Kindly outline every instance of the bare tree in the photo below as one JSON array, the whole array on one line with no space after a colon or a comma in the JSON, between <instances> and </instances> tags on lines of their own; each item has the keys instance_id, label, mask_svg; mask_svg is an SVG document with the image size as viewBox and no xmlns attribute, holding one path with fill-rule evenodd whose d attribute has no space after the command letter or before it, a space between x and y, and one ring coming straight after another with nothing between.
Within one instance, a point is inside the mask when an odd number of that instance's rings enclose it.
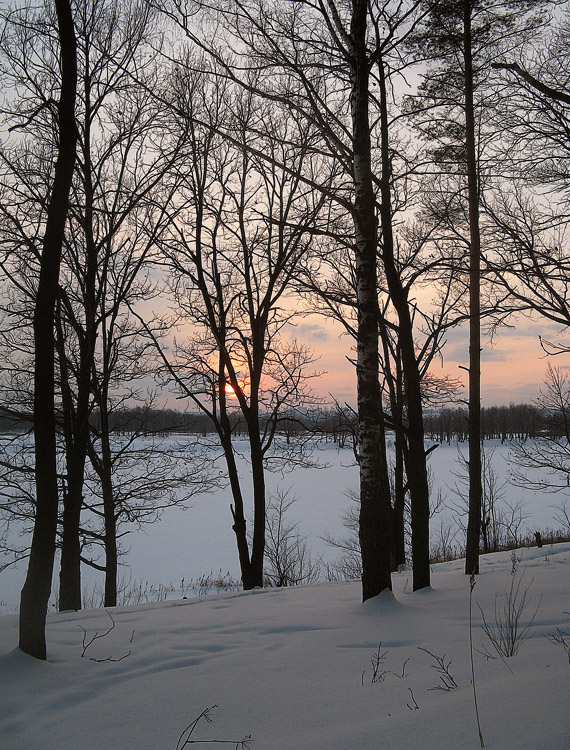
<instances>
[{"instance_id":1,"label":"bare tree","mask_svg":"<svg viewBox=\"0 0 570 750\"><path fill-rule=\"evenodd\" d=\"M500 71L501 95L497 115L505 129L508 149L503 158L503 169L512 176L512 190L489 199L487 209L493 227L497 233L497 241L488 264L494 279L510 297L512 307L543 320L554 328L567 330L570 320L568 277L570 271L565 247L568 242L567 222L569 190L569 146L570 80L568 76L568 41L570 33L566 8L540 36L530 38L518 49L503 55L492 67ZM558 340L559 332L549 335L547 328L539 340L548 354L565 353L569 348L567 342Z\"/></svg>"},{"instance_id":2,"label":"bare tree","mask_svg":"<svg viewBox=\"0 0 570 750\"><path fill-rule=\"evenodd\" d=\"M191 333L177 339L173 359L161 349L168 377L173 377L183 397L188 398L212 420L224 453L233 500L231 507L244 588L262 587L266 520L265 468L275 457L280 420L302 419L302 408L315 402L308 387L312 353L293 337L290 325L294 312L287 296L300 257L307 251L308 228L318 222L324 198L306 189L299 175L317 167L310 148L310 134L292 117L245 92L222 86L219 79L189 71L189 65L178 68L175 96L170 103L176 116L188 129L188 161L180 165L181 181L168 231L160 242L165 264L171 271L171 290L181 322L190 327ZM244 480L239 476L236 457L235 430L241 424L248 438L253 498L253 530L250 549L246 524ZM303 444L291 440L278 448L286 462L302 459ZM271 131L282 134L280 139L269 139L257 126L261 119ZM220 136L221 117L233 141ZM271 154L270 162L256 155Z\"/></svg>"},{"instance_id":3,"label":"bare tree","mask_svg":"<svg viewBox=\"0 0 570 750\"><path fill-rule=\"evenodd\" d=\"M182 145L167 134L163 112L147 89L156 84L157 67L144 50L154 22L147 3L92 0L75 9L74 21L78 43L80 89L75 107L80 156L76 165L64 243L56 312L58 420L65 454L59 465L59 482L63 511L59 542L61 546L60 608L81 607L80 564L86 560L85 538L95 538L82 527L81 516L89 489L96 495L86 501L95 514L102 494L106 530L96 530L106 547L106 603L115 604L117 571L117 521L125 514L133 520L142 507L124 502L125 492L116 488L118 463L125 463L131 443L114 451L108 415L126 402L145 399L137 385L153 371L153 349L132 309L160 295L158 284L148 276L147 261L166 220L165 209L174 193L169 171ZM35 298L38 260L37 239L46 209L41 186L49 181L49 161L45 157L56 141L49 95L58 85L51 17L45 23L20 25L4 52L12 67L5 74L24 95L28 110L36 110L27 138L3 153L3 180L2 233L9 251L2 266L19 304L9 306L16 328L4 333L7 345L16 342L23 352L14 366L19 369L25 360L25 340L30 308ZM100 491L85 486L87 452L100 483ZM164 500L161 471L155 474L157 503L150 503L152 510ZM14 508L14 516L26 517L29 507L23 498L24 508ZM29 49L42 43L44 55L34 58ZM173 487L181 482L181 470L173 469ZM190 462L185 476L196 471L196 464ZM96 435L89 434L94 428L93 411L97 414ZM157 462L146 454L148 464ZM164 471L169 463L161 460Z\"/></svg>"},{"instance_id":4,"label":"bare tree","mask_svg":"<svg viewBox=\"0 0 570 750\"><path fill-rule=\"evenodd\" d=\"M385 104L380 107L378 140L383 150L379 165L373 164L371 108L379 102L372 92L373 84L380 85L381 99L385 100L387 61L409 24L417 3L403 9L357 3L345 8L328 1L314 6L270 8L255 2L239 2L220 8L219 19L228 30L223 49L217 41L194 34L187 5L175 3L170 12L192 41L214 56L226 76L264 98L282 103L310 124L321 140L319 147L337 166L339 178L334 190L325 185L332 204L352 218L351 231L335 218L326 230L330 239L335 236L331 227L340 228L340 241L350 250L348 261L356 296L352 305L356 313L356 364L359 399L359 433L362 504L363 596L367 598L390 586L389 563L391 513L384 444L384 426L378 370L378 335L381 317L378 305L377 253L379 245L390 292L401 324L411 418L410 436L414 443L413 460L419 462L412 481L417 528L416 543L415 588L429 583L426 478L417 357L410 322L409 301L394 262L391 232L392 212L390 190L391 143L388 139ZM242 75L226 52L228 46L244 67L258 70L255 80ZM326 304L334 308L344 303L344 287L337 298L327 282ZM305 175L306 184L316 190L324 190L317 180ZM376 214L382 214L382 226L380 231ZM258 71L270 70L271 77ZM421 443L421 451L414 450Z\"/></svg>"},{"instance_id":5,"label":"bare tree","mask_svg":"<svg viewBox=\"0 0 570 750\"><path fill-rule=\"evenodd\" d=\"M264 579L269 585L277 587L305 585L317 582L320 574L320 565L312 561L305 537L301 536L298 530L298 523L294 523L289 520L289 511L295 502L295 498L289 495L289 491L280 490L267 502L266 515L266 538Z\"/></svg>"},{"instance_id":6,"label":"bare tree","mask_svg":"<svg viewBox=\"0 0 570 750\"><path fill-rule=\"evenodd\" d=\"M495 552L517 544L520 538L520 532L526 517L523 500L508 501L505 497L505 489L509 481L501 478L493 462L494 449L482 448L482 488L480 548L483 553ZM459 450L458 455L459 468L455 473L457 480L451 490L457 499L452 505L456 522L463 533L467 530L465 520L468 516L468 458Z\"/></svg>"},{"instance_id":7,"label":"bare tree","mask_svg":"<svg viewBox=\"0 0 570 750\"><path fill-rule=\"evenodd\" d=\"M55 0L60 44L61 82L57 122L59 141L52 187L49 200L40 267L40 276L34 311L35 368L34 373L34 417L36 496L36 514L27 575L21 596L19 645L22 650L39 659L46 659L45 624L54 560L58 504L58 489L56 459L56 433L54 391L54 376L55 354L53 325L57 295L60 262L76 153L76 132L74 112L77 77L76 43L70 4L67 0Z\"/></svg>"},{"instance_id":8,"label":"bare tree","mask_svg":"<svg viewBox=\"0 0 570 750\"><path fill-rule=\"evenodd\" d=\"M570 484L570 378L563 370L549 364L545 380L535 404L543 413L544 427L543 434L532 441L518 441L511 451L509 459L513 479L517 485L535 491L551 493L566 493Z\"/></svg>"},{"instance_id":9,"label":"bare tree","mask_svg":"<svg viewBox=\"0 0 570 750\"><path fill-rule=\"evenodd\" d=\"M91 462L100 484L105 523L106 605L113 605L116 600L117 570L117 521L125 514L136 517L135 507L118 499L125 494L117 485L122 480L116 470L119 460L125 462L132 442L115 450L111 440L110 414L126 403L146 399L136 385L153 373L152 346L132 309L158 298L161 287L149 277L148 261L157 237L165 226L165 209L172 197L173 186L169 171L182 145L166 136L164 115L146 89L156 82L157 68L147 57L147 46L157 27L148 3L126 2L119 4L93 0L76 13L82 57L82 90L79 126L82 158L76 183L68 248L69 272L62 290L62 309L73 335L63 343L61 358L73 360L73 343L84 341L92 329L93 346L89 362L91 406L97 412L97 428L88 445ZM69 535L76 540L82 499L77 497L74 504L76 523ZM160 471L156 476L156 497L163 497ZM180 483L180 470L173 470L173 488ZM75 547L74 569L78 568L78 551ZM147 460L151 465L157 461L147 453ZM62 577L65 570L62 548Z\"/></svg>"},{"instance_id":10,"label":"bare tree","mask_svg":"<svg viewBox=\"0 0 570 750\"><path fill-rule=\"evenodd\" d=\"M154 126L154 111L142 114L145 104L129 82L127 70L140 67L143 43L150 24L149 11L136 3L107 3L102 0L92 0L76 10L74 21L77 29L80 89L77 112L80 155L71 203L69 231L66 238L65 269L60 286L60 302L56 323L61 387L63 433L66 449L66 476L63 491L63 533L61 547L60 608L79 609L81 605L80 563L81 553L79 535L85 468L89 438L89 418L94 402L94 384L97 379L96 349L100 337L104 348L109 338L115 339L115 362L118 358L120 339L113 336L116 308L109 321L109 288L113 289L115 308L124 305L126 296L144 296L140 285L134 290L144 255L132 216L136 209L140 210L149 184L158 182L155 171L149 181L149 170L141 170L141 151L150 145L149 133ZM134 241L116 237L127 227L132 231ZM136 334L130 330L131 341Z\"/></svg>"},{"instance_id":11,"label":"bare tree","mask_svg":"<svg viewBox=\"0 0 570 750\"><path fill-rule=\"evenodd\" d=\"M95 425L89 450L92 470L86 472L85 482L86 488L85 509L80 530L82 562L105 573L104 606L116 606L119 581L119 562L123 553L120 541L135 529L155 523L166 508L179 507L185 509L193 496L207 493L224 484L224 479L216 469L209 448L200 446L197 436L166 437L149 434L143 427L120 434L109 430L109 438Z\"/></svg>"},{"instance_id":12,"label":"bare tree","mask_svg":"<svg viewBox=\"0 0 570 750\"><path fill-rule=\"evenodd\" d=\"M350 501L350 505L343 515L343 525L348 533L342 538L334 538L329 535L323 538L326 543L333 548L340 551L339 557L326 565L326 573L329 580L351 580L360 579L362 575L362 559L358 536L359 520L359 496L351 492L347 494Z\"/></svg>"}]
</instances>

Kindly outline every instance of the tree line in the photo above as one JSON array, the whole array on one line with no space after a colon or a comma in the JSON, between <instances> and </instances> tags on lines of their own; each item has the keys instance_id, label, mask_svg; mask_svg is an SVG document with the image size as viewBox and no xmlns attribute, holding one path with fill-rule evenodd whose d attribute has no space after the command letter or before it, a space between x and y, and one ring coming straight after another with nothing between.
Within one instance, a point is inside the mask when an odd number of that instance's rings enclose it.
<instances>
[{"instance_id":1,"label":"tree line","mask_svg":"<svg viewBox=\"0 0 570 750\"><path fill-rule=\"evenodd\" d=\"M568 3L535 0L424 0L368 2L224 0L220 3L138 0L55 0L40 7L19 4L2 12L0 74L3 85L0 179L2 402L11 410L33 406L33 449L2 458L8 512L25 507L33 523L28 572L20 607L20 647L45 658L44 626L56 545L61 548L60 607L81 607L80 576L86 532L102 546L109 600L113 601L119 518L144 505L144 481L133 491L127 469L139 450L135 442L111 440L113 429L127 405L153 403L146 389L168 387L212 424L225 460L224 478L231 494L231 515L244 589L263 585L267 503L264 472L277 462L309 461L302 441L275 441L283 425L301 423L307 411L322 405L310 387L318 374L313 351L294 334L298 316L309 312L333 318L343 326L357 383L356 423L363 600L391 588L391 571L405 559L404 530L409 510L414 591L429 585L429 489L426 440L428 414L454 391L454 381L435 377L431 364L444 355L447 331L469 323L468 401L469 483L466 572L477 573L481 532L481 440L483 428L480 389L481 331L491 333L517 315L535 316L547 331L568 327L566 228L568 137ZM179 484L206 489L221 480L200 458L177 454ZM236 469L236 414L250 447L249 489ZM568 351L563 341L544 333L542 346L552 356ZM387 431L395 443L393 477L387 459Z\"/></svg>"},{"instance_id":2,"label":"tree line","mask_svg":"<svg viewBox=\"0 0 570 750\"><path fill-rule=\"evenodd\" d=\"M198 412L186 413L174 409L150 408L139 406L130 407L126 406L113 412L109 419L109 430L112 435L131 434L152 435L178 433L204 434L214 432L214 426L212 420L208 416ZM33 430L33 418L31 414L12 413L0 408L0 432L7 434L19 433L24 434ZM90 430L101 430L101 419L98 410L93 410L89 416ZM63 417L58 414L60 425Z\"/></svg>"},{"instance_id":3,"label":"tree line","mask_svg":"<svg viewBox=\"0 0 570 750\"><path fill-rule=\"evenodd\" d=\"M499 439L503 442L536 438L546 434L551 435L560 433L553 427L550 414L533 404L511 404L502 406L481 407L481 440ZM464 441L468 439L468 412L463 408L445 408L435 412L425 413L426 435L432 440L436 440L441 443L455 441Z\"/></svg>"},{"instance_id":4,"label":"tree line","mask_svg":"<svg viewBox=\"0 0 570 750\"><path fill-rule=\"evenodd\" d=\"M168 408L146 408L136 406L132 408L126 407L114 412L109 420L109 430L112 435L168 436L180 434L207 436L216 433L214 421L207 415L199 412L190 413ZM512 404L481 408L481 436L483 440L499 439L503 442L536 438L542 435L559 436L563 434L563 429L555 418L556 408L545 409L535 404ZM310 435L329 439L343 447L357 443L357 419L353 410L317 408L289 419L284 413L278 427L279 434L287 438ZM424 411L425 434L426 440L442 443L456 441L462 442L468 439L468 411L462 407L443 407ZM10 413L0 408L0 432L8 435L29 433L33 428L33 417ZM247 432L247 426L239 414L231 414L232 432L237 435ZM93 431L100 429L100 414L95 410L90 415L90 426ZM388 410L385 416L389 426L391 416ZM561 406L558 413L563 418Z\"/></svg>"}]
</instances>

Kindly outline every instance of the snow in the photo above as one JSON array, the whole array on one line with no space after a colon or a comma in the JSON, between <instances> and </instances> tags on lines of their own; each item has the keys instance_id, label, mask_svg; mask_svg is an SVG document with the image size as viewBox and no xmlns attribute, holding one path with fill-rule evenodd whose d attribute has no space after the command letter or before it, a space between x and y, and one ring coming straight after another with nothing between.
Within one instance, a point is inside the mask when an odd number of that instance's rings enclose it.
<instances>
[{"instance_id":1,"label":"snow","mask_svg":"<svg viewBox=\"0 0 570 750\"><path fill-rule=\"evenodd\" d=\"M211 722L200 718L189 739L204 748L200 741L229 740L228 748L251 734L251 750L417 750L475 750L479 745L471 672L469 611L470 587L461 560L432 566L432 588L412 594L411 572L405 570L393 576L394 591L362 604L360 582L320 584L308 587L224 593L185 599L191 579L220 571L239 578L227 491L193 499L190 510L168 509L158 524L128 536L125 576L145 586L171 585L167 601L69 613L49 612L47 628L48 662L39 662L17 650L17 617L14 613L26 566L0 573L0 609L10 613L0 617L0 749L62 750L176 750L183 731L209 707ZM504 750L566 750L570 745L570 660L564 646L551 640L559 631L570 633L570 544L516 550L516 578L528 599L521 620L531 627L516 656L498 659L481 625L484 616L492 626L502 611L512 578L513 562L511 551L484 556L472 595L473 665L481 728L486 747ZM358 484L350 450L320 444L319 455L327 469L297 468L293 473L268 475L269 492L290 488L295 497L294 516L314 558L322 556L329 561L338 554L324 543L322 536L345 537L341 514L351 505L347 493ZM444 444L431 454L435 488L447 494L447 504L432 521L433 533L456 515L448 488L455 483L457 446ZM523 502L527 529L552 527L554 496L537 496L508 484L505 502ZM496 443L494 463L500 479L508 479L508 446ZM445 692L434 657L442 657L458 687ZM83 571L87 587L100 580ZM373 663L375 655L381 655L376 681Z\"/></svg>"},{"instance_id":2,"label":"snow","mask_svg":"<svg viewBox=\"0 0 570 750\"><path fill-rule=\"evenodd\" d=\"M203 575L214 577L228 573L235 580L240 580L239 565L230 509L232 500L229 487L212 493L193 498L187 511L175 506L166 510L157 523L139 529L135 529L120 541L127 552L122 558L119 577L135 586L178 587L182 581L196 581ZM292 472L267 473L268 494L289 489L297 501L294 505L300 533L308 537L310 552L314 559L323 556L330 560L338 554L320 538L329 534L338 538L347 534L342 524L342 512L351 504L346 493L358 485L358 472L352 451L348 449L339 451L334 444L319 443L315 448L314 457L323 468L297 468ZM26 571L26 560L16 566L0 572L0 615L16 611ZM102 589L103 575L83 565L82 574L84 587L89 593L95 586ZM242 477L248 477L249 465L246 458L239 455L238 467ZM251 484L246 480L244 484L246 511L253 506L247 493ZM244 440L237 446L243 453L247 453L247 444ZM22 542L14 528L13 534L15 546Z\"/></svg>"},{"instance_id":3,"label":"snow","mask_svg":"<svg viewBox=\"0 0 570 750\"><path fill-rule=\"evenodd\" d=\"M39 662L17 650L17 615L0 616L0 746L9 750L107 750L114 748L145 750L175 750L182 731L207 708L213 707L210 723L200 719L190 738L195 741L227 740L235 742L251 735L251 750L361 750L374 749L473 750L479 746L471 679L469 607L470 587L459 560L433 566L432 588L412 594L410 572L394 574L394 594L383 594L363 604L359 582L323 584L307 587L229 593L104 610L49 614L47 628L48 662ZM558 631L570 632L570 543L516 551L515 576L522 576L521 592L528 589L526 606L521 619L532 626L517 655L507 659L487 658L492 648L482 628L480 606L488 621L494 622L495 601L500 612L513 575L512 552L484 555L472 594L474 667L481 728L486 747L496 750L568 750L570 733L570 662L563 646L548 639ZM444 659L458 687L449 691L433 689L440 681L432 658L421 647ZM372 658L380 646L382 679L373 682ZM97 631L101 636L111 626L111 614L116 627L84 648Z\"/></svg>"},{"instance_id":4,"label":"snow","mask_svg":"<svg viewBox=\"0 0 570 750\"><path fill-rule=\"evenodd\" d=\"M234 532L231 528L230 493L226 487L211 494L192 498L190 509L170 508L164 512L159 522L139 530L135 529L121 541L127 552L121 559L120 577L133 587L178 588L182 580L195 582L203 575L214 577L228 573L235 581L240 579ZM290 495L296 498L293 521L298 521L300 534L307 537L307 544L313 560L320 558L331 563L338 555L338 551L327 545L323 538L329 536L340 539L348 534L343 525L343 514L352 504L347 494L358 487L358 471L351 448L339 449L332 443L320 443L315 446L314 456L323 468L296 468L291 473L267 473L268 493L290 489ZM456 520L458 500L449 489L457 482L457 444L443 444L430 454L430 465L433 471L433 495L440 489L444 496L445 505L431 521L432 539L436 540L440 525L449 523L457 530ZM526 518L524 528L530 530L556 527L554 506L564 498L554 495L542 495L518 488L508 483L505 488L504 503L520 504ZM0 615L16 611L26 571L26 560L0 573ZM508 458L510 446L499 441L485 441L485 448L494 450L493 465L500 481L508 481ZM82 572L84 587L89 594L96 585L101 590L103 575L84 566ZM246 457L247 447L244 440L240 447L245 455L237 462L241 473L245 478L249 469ZM252 505L246 494L246 509ZM455 543L459 543L463 537L458 533ZM15 544L22 541L16 537Z\"/></svg>"}]
</instances>

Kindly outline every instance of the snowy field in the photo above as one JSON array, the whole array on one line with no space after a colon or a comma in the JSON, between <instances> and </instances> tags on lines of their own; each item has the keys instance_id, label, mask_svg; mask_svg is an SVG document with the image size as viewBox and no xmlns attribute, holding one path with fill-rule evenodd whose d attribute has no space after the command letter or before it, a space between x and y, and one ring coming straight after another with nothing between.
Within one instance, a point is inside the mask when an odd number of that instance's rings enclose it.
<instances>
[{"instance_id":1,"label":"snowy field","mask_svg":"<svg viewBox=\"0 0 570 750\"><path fill-rule=\"evenodd\" d=\"M172 508L165 511L158 523L134 531L122 540L127 554L123 557L120 576L124 582L145 592L149 599L168 589L178 590L183 580L190 596L193 585L203 576L228 575L239 582L239 570L234 533L231 528L230 497L229 489L193 498L189 509ZM354 463L352 451L348 449L338 450L334 443L319 443L315 448L314 456L324 468L296 468L293 472L268 474L269 494L288 489L296 501L291 510L292 520L298 522L299 533L305 537L313 560L320 558L331 563L338 555L338 551L328 546L323 537L341 538L348 534L343 525L343 515L352 505L347 493L358 488L358 470ZM555 527L555 506L564 499L558 495L541 495L517 488L508 483L509 476L507 463L509 447L497 441L485 441L486 449L494 449L493 466L500 482L507 482L501 504L519 505L525 517L523 527L529 531ZM433 496L441 491L443 504L432 520L432 540L436 543L441 527L449 525L457 534L455 542L461 544L463 538L457 527L457 506L460 500L450 489L457 481L455 474L459 471L457 445L441 444L430 456L433 478ZM16 611L25 574L25 564L21 562L17 569L8 569L0 573L0 613L8 614ZM83 573L84 589L89 593L102 586L102 575L84 566ZM240 467L243 475L247 477L247 459L241 458Z\"/></svg>"},{"instance_id":2,"label":"snowy field","mask_svg":"<svg viewBox=\"0 0 570 750\"><path fill-rule=\"evenodd\" d=\"M223 740L221 747L266 750L474 750L480 746L474 703L470 649L470 587L459 560L433 566L432 588L412 594L409 573L394 575L394 596L385 594L361 605L359 582L336 583L289 589L268 589L112 609L115 628L102 638L112 621L104 609L48 615L48 662L39 662L17 650L17 616L0 616L0 746L6 750L178 750L187 738L197 749ZM503 610L513 577L512 552L485 556L472 593L473 668L481 731L486 748L494 750L568 750L570 733L570 543L547 548L519 550L514 563L519 602L527 595L519 623L530 626L516 656L499 659L481 626L483 612L490 626ZM182 736L203 711L212 707L209 724L204 717ZM436 657L442 659L448 673L438 673Z\"/></svg>"}]
</instances>

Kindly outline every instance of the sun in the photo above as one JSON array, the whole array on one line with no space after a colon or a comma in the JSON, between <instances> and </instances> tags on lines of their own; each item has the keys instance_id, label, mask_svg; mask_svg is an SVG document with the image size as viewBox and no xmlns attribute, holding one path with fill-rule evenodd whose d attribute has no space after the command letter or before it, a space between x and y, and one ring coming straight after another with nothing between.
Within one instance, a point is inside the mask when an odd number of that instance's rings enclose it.
<instances>
[{"instance_id":1,"label":"sun","mask_svg":"<svg viewBox=\"0 0 570 750\"><path fill-rule=\"evenodd\" d=\"M227 397L232 398L237 398L237 396L233 387L230 382L226 382L225 387L225 393Z\"/></svg>"}]
</instances>

